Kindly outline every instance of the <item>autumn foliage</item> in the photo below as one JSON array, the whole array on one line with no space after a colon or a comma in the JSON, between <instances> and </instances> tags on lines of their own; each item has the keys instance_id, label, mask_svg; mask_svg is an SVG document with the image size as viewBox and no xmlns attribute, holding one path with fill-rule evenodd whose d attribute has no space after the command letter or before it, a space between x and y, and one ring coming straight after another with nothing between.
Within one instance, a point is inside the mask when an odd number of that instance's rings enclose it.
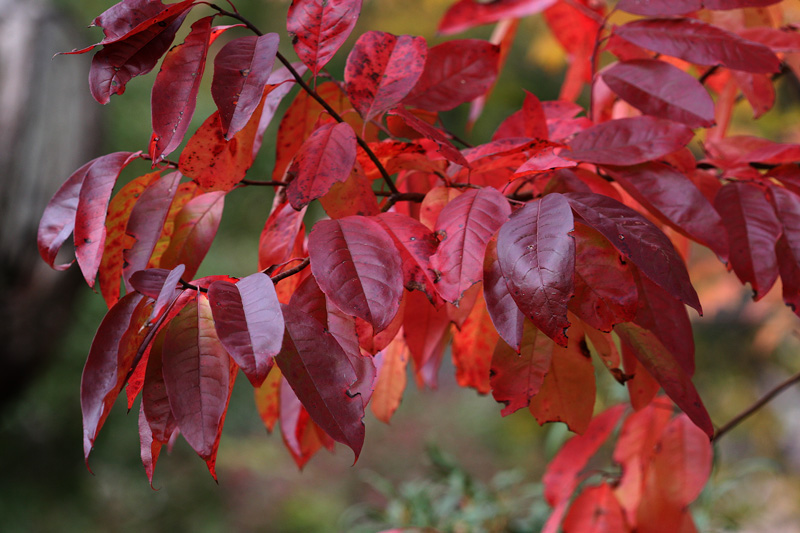
<instances>
[{"instance_id":1,"label":"autumn foliage","mask_svg":"<svg viewBox=\"0 0 800 533\"><path fill-rule=\"evenodd\" d=\"M42 217L37 243L43 259L59 270L58 254L72 233L76 261L88 285L101 292L109 308L90 349L80 386L86 460L114 402L124 389L129 407L141 395L139 423L143 464L151 480L161 448L181 435L213 471L233 383L240 369L254 388L255 402L268 431L279 421L283 441L300 467L321 448L341 442L360 455L366 408L387 423L402 400L408 368L419 386L435 387L444 352L450 346L459 384L493 396L505 415L527 408L539 423L562 421L576 434L555 457L544 478L546 500L553 508L548 531L694 531L689 506L710 474L714 426L692 381L695 366L690 313L703 313L685 264L689 241L708 248L761 298L781 277L785 303L800 313L800 146L728 133L733 106L740 97L749 101L756 118L774 106L774 78L800 68L800 35L784 22L779 0L621 0L617 3L585 0L457 0L443 16L438 32L449 36L480 25L497 24L491 41L455 38L430 47L423 37L369 31L357 37L340 78L324 68L355 28L362 0L293 0L282 31L264 34L233 7L188 0L166 5L157 0L122 0L95 19L105 36L97 45L67 53L95 52L89 75L90 92L101 105L125 91L127 82L160 66L152 91L152 137L139 151L108 154L81 166L57 191ZM491 95L521 17L540 15L570 58L559 101L543 101L526 91L522 107L497 126L492 138L473 146L449 132L438 113L468 104L473 123ZM243 279L220 275L194 279L219 227L227 195L258 186L276 190L261 233L258 265ZM595 356L630 393L630 406L616 405L595 416ZM587 487L581 480L586 463L609 439L622 477ZM216 110L185 142L204 75L209 77ZM275 167L268 180L247 174L259 150L275 150ZM329 216L312 224L305 219L307 206L317 201ZM128 165L141 167L143 175L115 188L119 175ZM300 62L293 63L278 52L279 40L290 40ZM280 120L275 146L261 146L270 121ZM190 13L194 22L182 43L172 43ZM292 101L282 118L275 113L284 98ZM588 110L574 102L588 90Z\"/></svg>"}]
</instances>

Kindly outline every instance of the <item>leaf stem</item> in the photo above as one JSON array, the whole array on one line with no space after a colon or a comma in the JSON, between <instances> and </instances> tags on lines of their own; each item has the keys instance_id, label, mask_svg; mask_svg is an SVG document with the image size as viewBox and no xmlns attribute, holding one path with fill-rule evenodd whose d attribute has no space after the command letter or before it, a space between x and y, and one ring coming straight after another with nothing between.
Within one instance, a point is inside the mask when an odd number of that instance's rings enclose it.
<instances>
[{"instance_id":1,"label":"leaf stem","mask_svg":"<svg viewBox=\"0 0 800 533\"><path fill-rule=\"evenodd\" d=\"M337 122L341 123L345 122L343 118L314 89L308 85L286 57L278 51L276 57L283 64L303 90L318 102ZM356 132L356 140L358 144L376 166L390 191L394 194L400 193L399 192L390 176L380 161L363 138ZM221 15L230 17L240 21L249 29L258 36L264 35L254 24L245 17L238 13L230 12L214 4L210 4L212 8L218 11Z\"/></svg>"},{"instance_id":2,"label":"leaf stem","mask_svg":"<svg viewBox=\"0 0 800 533\"><path fill-rule=\"evenodd\" d=\"M772 389L765 395L724 425L717 429L712 439L712 443L716 441L764 406L780 393L796 383L800 382L800 371L787 379Z\"/></svg>"}]
</instances>

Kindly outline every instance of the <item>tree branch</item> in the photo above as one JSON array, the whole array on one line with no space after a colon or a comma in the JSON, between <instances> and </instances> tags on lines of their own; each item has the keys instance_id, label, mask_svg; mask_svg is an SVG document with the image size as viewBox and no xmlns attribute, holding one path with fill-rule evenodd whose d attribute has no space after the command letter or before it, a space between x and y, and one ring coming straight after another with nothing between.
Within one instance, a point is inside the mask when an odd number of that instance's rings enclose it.
<instances>
[{"instance_id":1,"label":"tree branch","mask_svg":"<svg viewBox=\"0 0 800 533\"><path fill-rule=\"evenodd\" d=\"M311 87L307 84L288 59L278 51L276 57L287 69L302 89L319 103L337 122L342 123L346 121ZM365 152L370 159L376 166L390 191L394 194L400 193L385 168L366 142L360 135L356 134L356 140L358 144ZM240 21L254 33L259 36L264 35L256 26L245 17L238 13L230 12L214 4L210 4L212 8L218 11L221 15L230 17Z\"/></svg>"},{"instance_id":2,"label":"tree branch","mask_svg":"<svg viewBox=\"0 0 800 533\"><path fill-rule=\"evenodd\" d=\"M712 443L716 441L764 406L775 397L786 389L800 381L800 372L798 372L775 387L764 396L724 425L717 429L712 439Z\"/></svg>"},{"instance_id":3,"label":"tree branch","mask_svg":"<svg viewBox=\"0 0 800 533\"><path fill-rule=\"evenodd\" d=\"M283 272L271 278L273 284L277 284L281 280L296 274L300 272L310 265L310 258L305 258L299 265Z\"/></svg>"}]
</instances>

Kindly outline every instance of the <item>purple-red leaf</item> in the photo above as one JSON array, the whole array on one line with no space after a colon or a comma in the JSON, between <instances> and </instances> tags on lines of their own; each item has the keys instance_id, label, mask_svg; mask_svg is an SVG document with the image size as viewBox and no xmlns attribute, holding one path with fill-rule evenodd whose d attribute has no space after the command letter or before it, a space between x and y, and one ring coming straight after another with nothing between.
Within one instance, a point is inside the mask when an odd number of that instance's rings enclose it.
<instances>
[{"instance_id":1,"label":"purple-red leaf","mask_svg":"<svg viewBox=\"0 0 800 533\"><path fill-rule=\"evenodd\" d=\"M168 50L174 39L186 16L187 6L184 11L173 15L159 22L148 26L141 31L131 34L123 40L117 40L108 44L93 57L90 69L89 80L90 91L95 100L102 104L107 104L113 94L123 94L127 83L134 77L146 74L154 68L161 57Z\"/></svg>"},{"instance_id":2,"label":"purple-red leaf","mask_svg":"<svg viewBox=\"0 0 800 533\"><path fill-rule=\"evenodd\" d=\"M392 238L401 257L405 288L409 290L419 290L425 293L432 302L437 296L433 274L428 268L430 257L436 250L438 243L434 235L428 228L418 221L406 215L391 212L379 215L375 219Z\"/></svg>"},{"instance_id":3,"label":"purple-red leaf","mask_svg":"<svg viewBox=\"0 0 800 533\"><path fill-rule=\"evenodd\" d=\"M423 72L427 53L425 38L406 35L396 36L385 32L370 31L360 37L348 56L344 74L347 94L354 106L366 121L399 103L413 88Z\"/></svg>"},{"instance_id":4,"label":"purple-red leaf","mask_svg":"<svg viewBox=\"0 0 800 533\"><path fill-rule=\"evenodd\" d=\"M164 224L177 191L181 177L181 173L175 172L160 179L151 185L142 193L132 210L126 226L126 233L136 238L130 249L123 250L124 261L122 270L123 278L127 290L131 290L130 278L133 273L145 269L161 236Z\"/></svg>"},{"instance_id":5,"label":"purple-red leaf","mask_svg":"<svg viewBox=\"0 0 800 533\"><path fill-rule=\"evenodd\" d=\"M646 16L658 16L681 15L700 10L703 6L702 0L620 0L617 4L617 8L626 12Z\"/></svg>"},{"instance_id":6,"label":"purple-red leaf","mask_svg":"<svg viewBox=\"0 0 800 533\"><path fill-rule=\"evenodd\" d=\"M346 445L352 449L357 460L361 450L365 434L363 421L364 407L360 396L349 394L350 388L357 380L356 372L347 356L331 334L327 332L319 322L299 309L282 305L286 328L282 349L275 359L287 381L313 420L333 439Z\"/></svg>"},{"instance_id":7,"label":"purple-red leaf","mask_svg":"<svg viewBox=\"0 0 800 533\"><path fill-rule=\"evenodd\" d=\"M406 105L431 111L447 111L472 100L486 93L493 85L497 77L500 48L490 42L477 39L465 39L445 42L434 47L429 50L422 75L416 85L404 100Z\"/></svg>"},{"instance_id":8,"label":"purple-red leaf","mask_svg":"<svg viewBox=\"0 0 800 533\"><path fill-rule=\"evenodd\" d=\"M405 110L403 106L399 106L392 110L391 114L402 118L406 125L428 139L434 142L438 146L438 150L444 158L457 164L464 166L469 167L470 165L466 158L454 147L446 135L438 129L420 118Z\"/></svg>"},{"instance_id":9,"label":"purple-red leaf","mask_svg":"<svg viewBox=\"0 0 800 533\"><path fill-rule=\"evenodd\" d=\"M166 21L171 18L188 10L196 0L185 0L181 2L165 5L161 1L145 0L122 0L95 18L90 27L99 27L103 29L105 38L95 45L79 50L75 50L68 53L83 53L99 45L107 45L130 37L154 26L163 28L167 26Z\"/></svg>"},{"instance_id":10,"label":"purple-red leaf","mask_svg":"<svg viewBox=\"0 0 800 533\"><path fill-rule=\"evenodd\" d=\"M308 246L312 271L321 289L336 306L346 313L371 323L376 334L386 328L397 314L403 292L403 276L401 259L395 248L393 240L373 218L353 216L335 220L326 220L318 222L310 233Z\"/></svg>"},{"instance_id":11,"label":"purple-red leaf","mask_svg":"<svg viewBox=\"0 0 800 533\"><path fill-rule=\"evenodd\" d=\"M162 356L164 381L171 408L181 432L189 444L203 459L208 460L213 456L220 426L227 408L230 386L230 368L229 357L218 338L214 326L210 305L206 296L200 292L195 302L190 303L183 308L167 327Z\"/></svg>"},{"instance_id":12,"label":"purple-red leaf","mask_svg":"<svg viewBox=\"0 0 800 533\"><path fill-rule=\"evenodd\" d=\"M656 52L676 57L700 65L722 65L732 69L758 73L774 73L780 71L780 63L777 57L768 47L742 38L737 35L699 20L686 18L674 19L649 19L637 20L615 28L614 33L629 42Z\"/></svg>"},{"instance_id":13,"label":"purple-red leaf","mask_svg":"<svg viewBox=\"0 0 800 533\"><path fill-rule=\"evenodd\" d=\"M768 292L777 279L779 273L775 248L776 244L782 233L782 227L773 207L765 196L765 190L757 185L743 182L733 182L725 185L718 192L714 202L716 209L720 214L727 230L730 247L730 263L737 276L743 283L749 282L754 292L754 297L757 301Z\"/></svg>"},{"instance_id":14,"label":"purple-red leaf","mask_svg":"<svg viewBox=\"0 0 800 533\"><path fill-rule=\"evenodd\" d=\"M186 265L186 278L193 278L212 243L218 229L224 205L225 191L215 191L200 195L188 202L177 215L175 223L175 229L171 237L169 246L161 258L160 263L161 268L172 268L180 264Z\"/></svg>"},{"instance_id":15,"label":"purple-red leaf","mask_svg":"<svg viewBox=\"0 0 800 533\"><path fill-rule=\"evenodd\" d=\"M168 273L158 294L153 310L149 319L150 323L155 322L165 310L167 310L180 295L183 289L177 288L185 269L183 264L177 266Z\"/></svg>"},{"instance_id":16,"label":"purple-red leaf","mask_svg":"<svg viewBox=\"0 0 800 533\"><path fill-rule=\"evenodd\" d=\"M94 286L95 278L102 258L106 235L105 219L112 191L121 171L141 153L117 152L94 160L87 168L79 192L72 187L63 192L67 194L79 193L75 214L74 231L75 255L84 278L90 287ZM74 200L61 196L58 203L58 211L50 215L50 204L43 216L40 228L40 252L43 248L42 241L42 227L46 219L51 221L51 216L56 216L60 226L70 214L67 208ZM57 237L57 242L50 243L47 247L54 256L61 244L61 233L72 228L68 224L62 227ZM62 194L63 186L51 203ZM53 229L48 228L47 233L54 234ZM72 182L74 175L68 179L68 183Z\"/></svg>"},{"instance_id":17,"label":"purple-red leaf","mask_svg":"<svg viewBox=\"0 0 800 533\"><path fill-rule=\"evenodd\" d=\"M675 297L701 313L701 306L696 292L690 281L686 266L667 236L651 222L635 211L621 203L607 196L591 193L569 193L564 195L581 221L603 234L623 255L629 259L649 278Z\"/></svg>"},{"instance_id":18,"label":"purple-red leaf","mask_svg":"<svg viewBox=\"0 0 800 533\"><path fill-rule=\"evenodd\" d=\"M489 315L497 331L505 342L518 352L520 351L520 344L522 339L525 316L520 310L510 293L501 269L497 255L497 242L494 237L487 245L484 263L483 281L484 297Z\"/></svg>"},{"instance_id":19,"label":"purple-red leaf","mask_svg":"<svg viewBox=\"0 0 800 533\"><path fill-rule=\"evenodd\" d=\"M539 391L550 367L555 345L552 340L529 321L525 320L519 353L502 341L498 342L491 360L490 383L494 400L505 405L501 412L503 417L528 406L531 400Z\"/></svg>"},{"instance_id":20,"label":"purple-red leaf","mask_svg":"<svg viewBox=\"0 0 800 533\"><path fill-rule=\"evenodd\" d=\"M483 264L486 246L493 235L508 218L511 210L505 197L494 188L487 187L480 189L471 189L446 205L439 214L434 230L441 240L437 251L430 257L430 267L439 277L435 288L444 300L457 304L465 291L482 278Z\"/></svg>"},{"instance_id":21,"label":"purple-red leaf","mask_svg":"<svg viewBox=\"0 0 800 533\"><path fill-rule=\"evenodd\" d=\"M722 220L710 202L687 176L670 166L659 162L649 162L640 165L629 167L606 167L609 174L634 198L675 229L711 249L723 260L728 260L728 243Z\"/></svg>"},{"instance_id":22,"label":"purple-red leaf","mask_svg":"<svg viewBox=\"0 0 800 533\"><path fill-rule=\"evenodd\" d=\"M103 320L94 338L83 372L81 382L81 408L83 415L83 439L84 455L88 465L88 458L97 435L121 390L136 351L125 349L127 344L125 336L140 335L140 329L146 319L144 311L149 314L144 298L141 294L132 293L122 298L116 305L111 308Z\"/></svg>"},{"instance_id":23,"label":"purple-red leaf","mask_svg":"<svg viewBox=\"0 0 800 533\"><path fill-rule=\"evenodd\" d=\"M294 0L289 9L287 17L287 30L293 38L292 44L299 58L311 71L316 76L335 54L353 30L361 11L362 0Z\"/></svg>"},{"instance_id":24,"label":"purple-red leaf","mask_svg":"<svg viewBox=\"0 0 800 533\"><path fill-rule=\"evenodd\" d=\"M694 423L710 437L714 435L713 425L698 393L691 381L690 377L672 355L657 338L653 333L631 323L615 325L615 330L623 342L628 344L639 362L658 382L667 394L689 417Z\"/></svg>"},{"instance_id":25,"label":"purple-red leaf","mask_svg":"<svg viewBox=\"0 0 800 533\"><path fill-rule=\"evenodd\" d=\"M621 260L619 253L601 234L582 224L576 224L575 233L576 249L574 298L569 302L569 309L590 326L601 331L609 332L615 324L632 320L636 313L637 305L637 291L631 268Z\"/></svg>"},{"instance_id":26,"label":"purple-red leaf","mask_svg":"<svg viewBox=\"0 0 800 533\"><path fill-rule=\"evenodd\" d=\"M292 206L297 210L302 209L310 202L325 195L335 183L344 182L349 176L356 161L356 136L351 126L347 123L325 124L314 131L301 147L289 169L289 173L296 175L287 188L287 195Z\"/></svg>"},{"instance_id":27,"label":"purple-red leaf","mask_svg":"<svg viewBox=\"0 0 800 533\"><path fill-rule=\"evenodd\" d=\"M496 0L489 2L478 0L460 0L448 9L439 25L438 33L447 35L461 32L479 25L488 24L509 18L518 18L537 13L555 4L557 0Z\"/></svg>"},{"instance_id":28,"label":"purple-red leaf","mask_svg":"<svg viewBox=\"0 0 800 533\"><path fill-rule=\"evenodd\" d=\"M497 253L500 266L511 296L525 315L548 336L562 346L567 346L566 329L571 325L567 317L567 305L574 292L575 240L570 234L574 229L573 217L569 202L561 194L548 194L540 200L529 203L512 215L510 220L501 227L497 240Z\"/></svg>"},{"instance_id":29,"label":"purple-red leaf","mask_svg":"<svg viewBox=\"0 0 800 533\"><path fill-rule=\"evenodd\" d=\"M215 281L209 288L208 293L217 334L224 347L246 375L255 388L259 386L265 379L272 365L272 359L281 349L284 331L284 321L274 286L268 276L262 273L256 273L242 279L235 284L224 281Z\"/></svg>"},{"instance_id":30,"label":"purple-red leaf","mask_svg":"<svg viewBox=\"0 0 800 533\"><path fill-rule=\"evenodd\" d=\"M602 72L603 81L619 96L645 114L682 123L692 128L709 127L715 124L714 103L707 91L695 78L676 67L663 61L648 59L634 59L619 63Z\"/></svg>"},{"instance_id":31,"label":"purple-red leaf","mask_svg":"<svg viewBox=\"0 0 800 533\"><path fill-rule=\"evenodd\" d=\"M214 60L214 73L211 88L211 94L219 110L223 133L226 139L230 139L247 124L260 102L272 70L278 48L279 38L274 32L260 36L247 36L230 41L219 51Z\"/></svg>"},{"instance_id":32,"label":"purple-red leaf","mask_svg":"<svg viewBox=\"0 0 800 533\"><path fill-rule=\"evenodd\" d=\"M670 121L647 116L641 116L608 121L589 128L581 132L569 143L571 149L560 152L561 157L581 162L624 166L642 163L665 156L682 148L693 138L693 132L687 126Z\"/></svg>"},{"instance_id":33,"label":"purple-red leaf","mask_svg":"<svg viewBox=\"0 0 800 533\"><path fill-rule=\"evenodd\" d=\"M212 34L211 24L213 16L201 18L193 24L191 31L182 44L172 48L165 57L154 83L151 99L153 134L150 145L150 155L154 163L173 152L180 145L188 128L195 109L198 91L205 67L208 50Z\"/></svg>"}]
</instances>

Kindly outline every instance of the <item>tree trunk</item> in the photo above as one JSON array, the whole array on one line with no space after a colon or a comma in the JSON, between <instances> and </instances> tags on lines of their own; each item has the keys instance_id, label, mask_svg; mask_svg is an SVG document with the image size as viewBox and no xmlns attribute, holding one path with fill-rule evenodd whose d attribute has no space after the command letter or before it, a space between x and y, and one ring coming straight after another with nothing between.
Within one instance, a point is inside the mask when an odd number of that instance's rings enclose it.
<instances>
[{"instance_id":1,"label":"tree trunk","mask_svg":"<svg viewBox=\"0 0 800 533\"><path fill-rule=\"evenodd\" d=\"M71 23L50 7L39 1L0 0L0 151L0 305L0 370L0 411L22 391L54 349L68 321L79 278L74 268L68 274L52 271L39 257L36 246L36 235L39 219L47 202L71 172L91 158L99 144L98 105L90 99L84 71L65 58L52 58L56 52L72 49L82 38L70 30Z\"/></svg>"}]
</instances>

